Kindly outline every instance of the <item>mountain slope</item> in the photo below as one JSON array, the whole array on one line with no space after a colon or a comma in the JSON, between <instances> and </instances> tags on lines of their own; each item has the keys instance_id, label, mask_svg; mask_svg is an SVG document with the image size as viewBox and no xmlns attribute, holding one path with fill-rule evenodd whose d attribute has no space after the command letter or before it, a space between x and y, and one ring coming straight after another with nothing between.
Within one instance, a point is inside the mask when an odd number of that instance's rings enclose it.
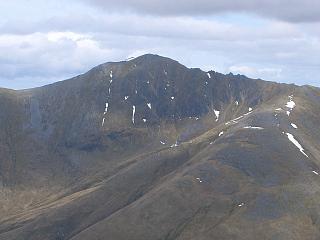
<instances>
[{"instance_id":1,"label":"mountain slope","mask_svg":"<svg viewBox=\"0 0 320 240\"><path fill-rule=\"evenodd\" d=\"M281 84L251 79L238 75L204 72L199 69L189 69L173 60L154 55L145 55L127 62L103 64L78 77L44 87L21 91L1 90L0 122L1 140L0 173L1 193L0 239L220 239L318 239L320 235L319 229L320 133L320 90L312 87Z\"/></svg>"}]
</instances>

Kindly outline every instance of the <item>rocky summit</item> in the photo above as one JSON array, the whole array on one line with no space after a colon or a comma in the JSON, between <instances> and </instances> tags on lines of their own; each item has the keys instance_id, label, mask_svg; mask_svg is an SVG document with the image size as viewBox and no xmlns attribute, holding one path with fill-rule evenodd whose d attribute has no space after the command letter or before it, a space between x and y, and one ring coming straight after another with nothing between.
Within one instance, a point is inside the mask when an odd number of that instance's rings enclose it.
<instances>
[{"instance_id":1,"label":"rocky summit","mask_svg":"<svg viewBox=\"0 0 320 240\"><path fill-rule=\"evenodd\" d=\"M310 86L297 86L252 79L245 76L190 69L171 59L149 54L127 61L105 63L80 76L43 87L25 90L0 89L0 240L227 240L286 239L297 240L306 239L315 240L320 238L320 89Z\"/></svg>"}]
</instances>

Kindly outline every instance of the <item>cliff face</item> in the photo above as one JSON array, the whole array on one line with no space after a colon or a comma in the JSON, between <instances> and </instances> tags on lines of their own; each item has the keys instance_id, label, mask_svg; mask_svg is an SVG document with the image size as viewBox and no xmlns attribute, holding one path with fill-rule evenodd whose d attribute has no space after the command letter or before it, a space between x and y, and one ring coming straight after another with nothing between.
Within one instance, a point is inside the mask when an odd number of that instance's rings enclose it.
<instances>
[{"instance_id":1,"label":"cliff face","mask_svg":"<svg viewBox=\"0 0 320 240\"><path fill-rule=\"evenodd\" d=\"M250 79L244 76L189 69L173 60L155 55L145 55L127 62L103 64L80 76L44 87L22 91L0 90L0 181L1 185L0 208L0 239L106 239L175 239L255 239L259 237L266 239L319 239L319 206L318 202L320 151L320 93L319 89L307 86L301 87Z\"/></svg>"}]
</instances>

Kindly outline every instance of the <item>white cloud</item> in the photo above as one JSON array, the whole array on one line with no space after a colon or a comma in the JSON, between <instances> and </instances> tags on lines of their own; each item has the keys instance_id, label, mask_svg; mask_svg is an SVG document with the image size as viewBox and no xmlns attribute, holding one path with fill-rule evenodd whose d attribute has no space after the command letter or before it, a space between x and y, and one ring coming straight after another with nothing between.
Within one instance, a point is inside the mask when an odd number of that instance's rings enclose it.
<instances>
[{"instance_id":1,"label":"white cloud","mask_svg":"<svg viewBox=\"0 0 320 240\"><path fill-rule=\"evenodd\" d=\"M249 77L256 78L274 79L278 78L278 80L281 76L282 70L281 68L258 68L250 66L240 65L236 65L238 66L233 66L229 67L229 71L234 73L239 74L245 75Z\"/></svg>"},{"instance_id":2,"label":"white cloud","mask_svg":"<svg viewBox=\"0 0 320 240\"><path fill-rule=\"evenodd\" d=\"M87 69L105 61L109 58L114 58L118 53L105 47L101 48L98 43L90 37L70 32L62 33L49 32L51 33L38 33L27 35L0 35L0 64L1 78L2 82L6 79L8 87L17 85L18 80L22 86L28 85L21 81L33 78L44 84L54 81L61 80L66 77L70 77L80 73Z\"/></svg>"},{"instance_id":3,"label":"white cloud","mask_svg":"<svg viewBox=\"0 0 320 240\"><path fill-rule=\"evenodd\" d=\"M90 36L82 35L84 34L79 34L72 32L49 32L47 35L47 39L50 41L54 42L58 42L62 40L71 40L76 42L84 40L87 40L91 38Z\"/></svg>"}]
</instances>

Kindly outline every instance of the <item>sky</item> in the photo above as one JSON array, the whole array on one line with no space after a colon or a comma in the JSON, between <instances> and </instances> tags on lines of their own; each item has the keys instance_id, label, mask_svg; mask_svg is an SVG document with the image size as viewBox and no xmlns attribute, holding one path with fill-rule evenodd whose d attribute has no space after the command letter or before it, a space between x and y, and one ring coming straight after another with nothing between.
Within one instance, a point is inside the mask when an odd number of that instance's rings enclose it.
<instances>
[{"instance_id":1,"label":"sky","mask_svg":"<svg viewBox=\"0 0 320 240\"><path fill-rule=\"evenodd\" d=\"M212 70L224 73L244 74L249 77L300 85L308 84L320 87L320 0L162 0L11 0L0 2L0 87L22 89L40 86L69 78L81 74L102 63L112 61L121 61L129 57L135 57L147 53L152 53L172 58L189 67L198 67L206 71Z\"/></svg>"}]
</instances>

